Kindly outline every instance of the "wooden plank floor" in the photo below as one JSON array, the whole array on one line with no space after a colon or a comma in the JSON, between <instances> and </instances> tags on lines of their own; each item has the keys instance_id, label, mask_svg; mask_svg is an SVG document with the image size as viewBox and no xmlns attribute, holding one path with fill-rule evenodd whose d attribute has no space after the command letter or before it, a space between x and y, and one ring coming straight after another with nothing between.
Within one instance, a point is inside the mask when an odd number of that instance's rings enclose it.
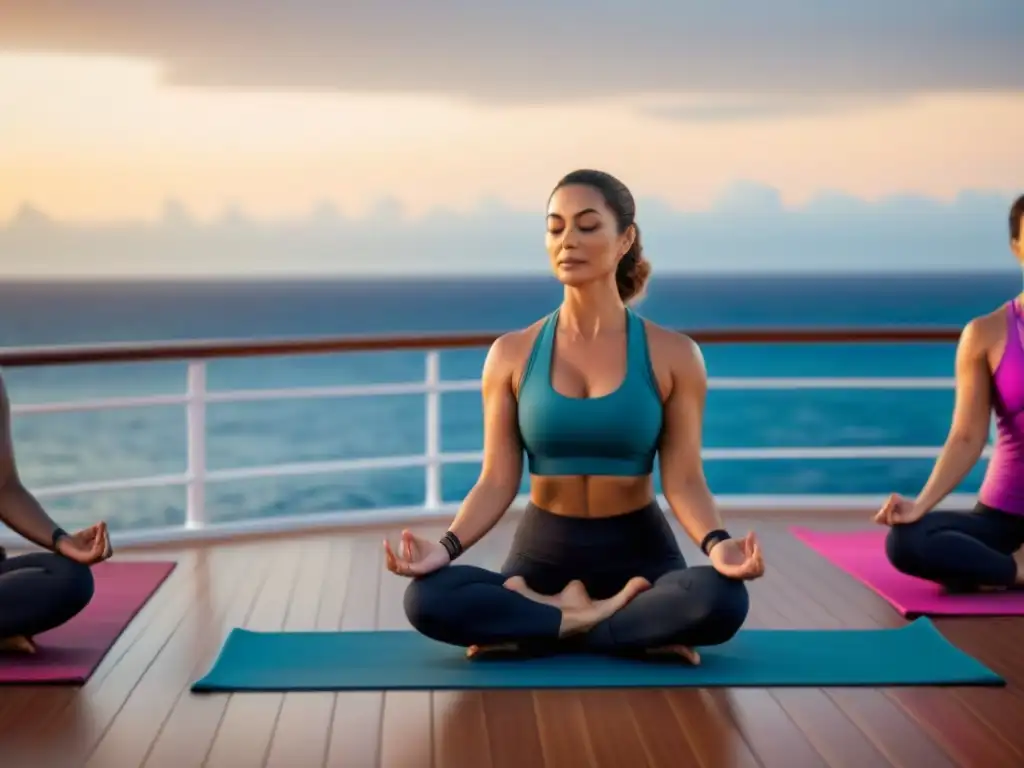
<instances>
[{"instance_id":1,"label":"wooden plank floor","mask_svg":"<svg viewBox=\"0 0 1024 768\"><path fill-rule=\"evenodd\" d=\"M167 767L313 766L483 768L626 766L807 768L821 766L932 768L955 766L998 768L1024 765L1024 619L940 619L936 623L950 640L1008 678L1008 688L799 689L434 692L190 695L188 685L209 667L228 631L236 625L265 630L406 628L400 597L406 581L383 571L381 529L122 555L134 558L175 557L180 566L121 638L84 688L0 687L0 764L5 766ZM751 627L896 627L905 622L878 597L785 535L786 525L796 522L834 528L860 526L863 519L822 512L814 515L729 517L734 532L753 527L762 536L769 572L752 586ZM508 520L466 556L466 561L496 568L507 548L514 520ZM683 543L691 564L704 560L687 540Z\"/></svg>"}]
</instances>

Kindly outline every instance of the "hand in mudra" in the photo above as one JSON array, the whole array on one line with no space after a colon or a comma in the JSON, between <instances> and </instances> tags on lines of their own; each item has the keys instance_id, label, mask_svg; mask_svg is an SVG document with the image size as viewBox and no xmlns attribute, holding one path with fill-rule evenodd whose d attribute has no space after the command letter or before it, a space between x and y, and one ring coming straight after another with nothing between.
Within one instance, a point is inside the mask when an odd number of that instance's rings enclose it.
<instances>
[{"instance_id":1,"label":"hand in mudra","mask_svg":"<svg viewBox=\"0 0 1024 768\"><path fill-rule=\"evenodd\" d=\"M764 562L759 543L756 538L754 533L750 532L743 539L727 539L720 542L711 549L709 557L712 565L718 572L727 577L739 580L752 580L763 576L765 569Z\"/></svg>"},{"instance_id":2,"label":"hand in mudra","mask_svg":"<svg viewBox=\"0 0 1024 768\"><path fill-rule=\"evenodd\" d=\"M70 535L61 537L56 544L56 551L60 554L69 559L84 565L94 565L111 557L113 552L106 523L101 522Z\"/></svg>"},{"instance_id":3,"label":"hand in mudra","mask_svg":"<svg viewBox=\"0 0 1024 768\"><path fill-rule=\"evenodd\" d=\"M403 530L400 537L398 555L393 551L389 542L384 539L385 561L388 570L398 575L409 577L423 576L448 565L450 561L449 553L439 541L432 541L413 534L407 530Z\"/></svg>"},{"instance_id":4,"label":"hand in mudra","mask_svg":"<svg viewBox=\"0 0 1024 768\"><path fill-rule=\"evenodd\" d=\"M890 495L874 516L873 521L878 524L889 526L914 523L924 515L924 510L913 501L895 493Z\"/></svg>"}]
</instances>

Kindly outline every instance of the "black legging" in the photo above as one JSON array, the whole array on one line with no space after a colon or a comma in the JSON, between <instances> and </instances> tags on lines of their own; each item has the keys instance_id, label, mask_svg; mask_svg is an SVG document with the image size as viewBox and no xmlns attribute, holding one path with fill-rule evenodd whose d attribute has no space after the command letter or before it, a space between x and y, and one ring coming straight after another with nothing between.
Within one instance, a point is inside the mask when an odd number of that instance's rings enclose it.
<instances>
[{"instance_id":1,"label":"black legging","mask_svg":"<svg viewBox=\"0 0 1024 768\"><path fill-rule=\"evenodd\" d=\"M405 592L405 612L414 629L435 640L459 646L488 645L512 642L539 650L557 645L602 653L639 651L675 644L693 647L721 644L730 639L744 623L750 605L744 582L726 578L709 566L688 567L660 508L654 503L637 511L611 518L585 519L558 516L529 504L501 574L474 566L454 564L412 581ZM532 590L549 595L560 593L571 580L581 580L592 599L613 597L631 577L642 576L654 585L612 616L581 635L559 642L561 610L536 602L502 586L513 575L522 576Z\"/></svg>"},{"instance_id":2,"label":"black legging","mask_svg":"<svg viewBox=\"0 0 1024 768\"><path fill-rule=\"evenodd\" d=\"M92 598L94 591L93 575L89 568L56 554L46 553L32 553L0 560L0 639L18 636L34 636L62 625L82 611Z\"/></svg>"},{"instance_id":3,"label":"black legging","mask_svg":"<svg viewBox=\"0 0 1024 768\"><path fill-rule=\"evenodd\" d=\"M939 583L955 591L972 590L982 586L1012 586L1016 581L1016 564L1012 555L1024 542L1024 516L1005 513L979 503L971 513L937 511L928 513L915 523L892 526L886 538L887 556L894 567L906 574Z\"/></svg>"}]
</instances>

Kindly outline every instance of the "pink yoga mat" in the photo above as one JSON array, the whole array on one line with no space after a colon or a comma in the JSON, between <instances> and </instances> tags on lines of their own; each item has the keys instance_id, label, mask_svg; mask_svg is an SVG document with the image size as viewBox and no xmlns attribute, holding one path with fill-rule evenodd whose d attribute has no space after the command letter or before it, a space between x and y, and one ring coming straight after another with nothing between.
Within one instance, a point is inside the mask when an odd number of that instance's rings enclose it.
<instances>
[{"instance_id":1,"label":"pink yoga mat","mask_svg":"<svg viewBox=\"0 0 1024 768\"><path fill-rule=\"evenodd\" d=\"M64 625L34 638L38 650L37 654L0 653L0 684L27 684L50 683L82 684L88 679L125 629L174 569L175 562L108 562L94 566L95 591L94 598L83 612Z\"/></svg>"},{"instance_id":2,"label":"pink yoga mat","mask_svg":"<svg viewBox=\"0 0 1024 768\"><path fill-rule=\"evenodd\" d=\"M900 573L887 561L884 544L886 533L885 529L850 532L824 532L792 526L790 533L833 564L863 583L891 604L904 616L995 616L1024 615L1024 592L1018 591L949 594L940 585Z\"/></svg>"}]
</instances>

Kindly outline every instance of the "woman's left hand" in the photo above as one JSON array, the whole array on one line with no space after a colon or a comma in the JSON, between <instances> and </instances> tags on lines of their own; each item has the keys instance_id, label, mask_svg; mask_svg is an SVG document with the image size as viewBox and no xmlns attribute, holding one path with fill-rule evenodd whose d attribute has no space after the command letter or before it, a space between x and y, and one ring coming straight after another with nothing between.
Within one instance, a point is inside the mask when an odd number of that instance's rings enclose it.
<instances>
[{"instance_id":1,"label":"woman's left hand","mask_svg":"<svg viewBox=\"0 0 1024 768\"><path fill-rule=\"evenodd\" d=\"M739 580L751 580L759 578L764 574L765 568L760 546L753 532L749 532L743 539L727 539L720 542L711 549L709 557L712 565L718 572L727 577Z\"/></svg>"}]
</instances>

